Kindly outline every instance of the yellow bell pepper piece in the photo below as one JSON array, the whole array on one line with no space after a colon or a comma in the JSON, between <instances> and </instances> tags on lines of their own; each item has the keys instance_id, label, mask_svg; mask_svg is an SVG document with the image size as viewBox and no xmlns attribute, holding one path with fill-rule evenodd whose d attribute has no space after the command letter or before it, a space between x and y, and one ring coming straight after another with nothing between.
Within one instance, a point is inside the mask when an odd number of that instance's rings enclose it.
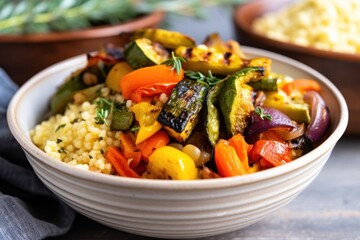
<instances>
[{"instance_id":1,"label":"yellow bell pepper piece","mask_svg":"<svg viewBox=\"0 0 360 240\"><path fill-rule=\"evenodd\" d=\"M129 109L135 114L135 118L139 123L140 128L136 137L135 144L138 144L145 140L154 134L159 130L162 128L161 124L157 121L156 120L161 110L161 108L153 105L147 102L141 102L139 103L134 105Z\"/></svg>"},{"instance_id":2,"label":"yellow bell pepper piece","mask_svg":"<svg viewBox=\"0 0 360 240\"><path fill-rule=\"evenodd\" d=\"M125 62L120 62L115 64L111 69L106 78L105 83L107 87L117 92L121 92L120 85L119 83L123 76L132 71L133 71L133 69L128 63L124 61Z\"/></svg>"},{"instance_id":3,"label":"yellow bell pepper piece","mask_svg":"<svg viewBox=\"0 0 360 240\"><path fill-rule=\"evenodd\" d=\"M169 146L164 146L155 150L149 157L149 163L147 167L149 172L154 176L159 178L166 179L170 178L176 180L192 180L198 178L198 171L192 158L185 153L173 147Z\"/></svg>"}]
</instances>

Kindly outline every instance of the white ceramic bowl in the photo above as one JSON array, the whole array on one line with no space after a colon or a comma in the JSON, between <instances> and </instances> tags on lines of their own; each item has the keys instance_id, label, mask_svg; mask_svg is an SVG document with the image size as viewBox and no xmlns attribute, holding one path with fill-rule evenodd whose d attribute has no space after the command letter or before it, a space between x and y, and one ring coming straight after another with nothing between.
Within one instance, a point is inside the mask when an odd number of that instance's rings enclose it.
<instances>
[{"instance_id":1,"label":"white ceramic bowl","mask_svg":"<svg viewBox=\"0 0 360 240\"><path fill-rule=\"evenodd\" d=\"M46 186L78 212L105 225L124 231L141 235L164 238L176 238L180 239L211 236L236 230L247 226L263 218L289 202L310 184L319 173L329 157L333 148L344 132L348 122L348 111L344 98L331 82L319 73L300 63L280 55L265 51L247 47L243 47L244 52L250 57L257 56L265 56L273 59L273 70L279 73L287 74L294 77L311 78L318 80L322 84L324 98L330 108L331 116L330 134L324 142L314 150L294 161L282 166L249 175L229 178L191 181L177 181L134 179L106 175L82 170L65 164L50 157L36 147L30 140L29 131L41 120L48 110L49 99L63 79L73 71L86 63L86 56L80 56L61 62L42 71L21 87L12 100L8 109L8 122L11 131L24 150L28 159L36 173Z\"/></svg>"}]
</instances>

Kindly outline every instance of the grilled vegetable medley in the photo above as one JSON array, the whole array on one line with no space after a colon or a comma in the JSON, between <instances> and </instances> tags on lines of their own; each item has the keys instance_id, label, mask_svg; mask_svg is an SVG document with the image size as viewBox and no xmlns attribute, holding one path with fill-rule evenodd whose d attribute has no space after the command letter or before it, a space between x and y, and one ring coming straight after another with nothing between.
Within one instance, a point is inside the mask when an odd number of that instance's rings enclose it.
<instances>
[{"instance_id":1,"label":"grilled vegetable medley","mask_svg":"<svg viewBox=\"0 0 360 240\"><path fill-rule=\"evenodd\" d=\"M192 38L181 33L160 29L142 29L133 33L131 41L125 47L105 46L96 53L88 54L87 66L75 72L59 87L50 104L52 116L35 127L31 132L32 141L48 154L64 162L87 170L126 177L160 179L187 180L237 176L248 174L278 166L292 161L309 151L319 144L326 133L330 123L329 110L321 96L321 86L313 79L296 79L271 71L271 59L263 57L249 59L244 55L239 44L232 40L224 42L217 33L209 35L202 44L197 45Z\"/></svg>"}]
</instances>

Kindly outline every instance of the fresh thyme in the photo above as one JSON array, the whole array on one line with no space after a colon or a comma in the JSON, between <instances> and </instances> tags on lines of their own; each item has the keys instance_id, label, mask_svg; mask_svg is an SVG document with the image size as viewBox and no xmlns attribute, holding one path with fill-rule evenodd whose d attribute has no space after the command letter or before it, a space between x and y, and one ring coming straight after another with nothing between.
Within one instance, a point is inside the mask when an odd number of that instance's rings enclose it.
<instances>
[{"instance_id":1,"label":"fresh thyme","mask_svg":"<svg viewBox=\"0 0 360 240\"><path fill-rule=\"evenodd\" d=\"M161 63L172 67L171 70L175 70L177 75L179 75L181 71L182 67L182 62L186 63L186 59L182 58L184 57L175 56L174 52L172 50L172 57L169 59Z\"/></svg>"},{"instance_id":2,"label":"fresh thyme","mask_svg":"<svg viewBox=\"0 0 360 240\"><path fill-rule=\"evenodd\" d=\"M114 109L114 102L111 101L105 98L99 98L99 99L95 101L95 103L97 106L95 121L98 124L106 124L108 127L109 125L107 119L110 115Z\"/></svg>"},{"instance_id":3,"label":"fresh thyme","mask_svg":"<svg viewBox=\"0 0 360 240\"><path fill-rule=\"evenodd\" d=\"M63 153L65 154L68 153L64 150L65 149L61 147L58 151L59 153Z\"/></svg>"},{"instance_id":4,"label":"fresh thyme","mask_svg":"<svg viewBox=\"0 0 360 240\"><path fill-rule=\"evenodd\" d=\"M212 73L209 69L208 74L209 75L206 75L200 72L198 72L187 70L189 71L185 71L185 76L190 79L205 83L210 86L212 86L214 85L221 80L221 79L215 76L214 77Z\"/></svg>"},{"instance_id":5,"label":"fresh thyme","mask_svg":"<svg viewBox=\"0 0 360 240\"><path fill-rule=\"evenodd\" d=\"M140 127L141 126L134 126L130 128L130 131L133 132L139 131Z\"/></svg>"},{"instance_id":6,"label":"fresh thyme","mask_svg":"<svg viewBox=\"0 0 360 240\"><path fill-rule=\"evenodd\" d=\"M114 112L124 111L128 111L125 103L119 103L118 101L114 100L113 101L103 97L102 97L95 99L94 103L97 107L96 112L95 123L98 124L105 124L109 127L110 127ZM100 142L103 139L99 139Z\"/></svg>"},{"instance_id":7,"label":"fresh thyme","mask_svg":"<svg viewBox=\"0 0 360 240\"><path fill-rule=\"evenodd\" d=\"M79 118L76 118L72 120L71 123L72 124L73 124L79 121Z\"/></svg>"},{"instance_id":8,"label":"fresh thyme","mask_svg":"<svg viewBox=\"0 0 360 240\"><path fill-rule=\"evenodd\" d=\"M58 144L62 142L62 139L58 138L56 142Z\"/></svg>"},{"instance_id":9,"label":"fresh thyme","mask_svg":"<svg viewBox=\"0 0 360 240\"><path fill-rule=\"evenodd\" d=\"M264 109L260 107L256 107L254 111L255 113L259 115L259 116L262 120L266 119L270 121L272 120L272 118L270 114L268 114L264 113Z\"/></svg>"},{"instance_id":10,"label":"fresh thyme","mask_svg":"<svg viewBox=\"0 0 360 240\"><path fill-rule=\"evenodd\" d=\"M67 125L65 124L61 124L55 129L55 133L59 131L60 129L65 127Z\"/></svg>"},{"instance_id":11,"label":"fresh thyme","mask_svg":"<svg viewBox=\"0 0 360 240\"><path fill-rule=\"evenodd\" d=\"M103 124L105 123L108 127L107 119L109 115L110 112L108 108L106 108L102 107L102 108L97 109L95 121L98 124Z\"/></svg>"}]
</instances>

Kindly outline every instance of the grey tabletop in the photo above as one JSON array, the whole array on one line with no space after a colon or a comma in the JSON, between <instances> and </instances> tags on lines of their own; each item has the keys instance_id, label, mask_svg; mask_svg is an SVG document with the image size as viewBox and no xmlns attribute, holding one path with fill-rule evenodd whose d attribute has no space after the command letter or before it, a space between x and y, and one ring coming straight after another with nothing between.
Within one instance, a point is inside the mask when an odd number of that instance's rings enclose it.
<instances>
[{"instance_id":1,"label":"grey tabletop","mask_svg":"<svg viewBox=\"0 0 360 240\"><path fill-rule=\"evenodd\" d=\"M234 239L256 239L260 240L283 239L351 239L360 240L360 136L345 136L339 141L324 168L317 178L292 202L264 219L250 226L228 234L205 238L202 240ZM235 34L233 26L231 9L219 8L210 8L205 10L208 17L202 20L198 20L176 16L168 17L166 28L183 32L193 36L198 42L202 41L208 33L219 32L223 40L235 39ZM72 229L66 235L55 239L125 239L146 240L151 238L138 236L112 229L97 223L79 214Z\"/></svg>"}]
</instances>

